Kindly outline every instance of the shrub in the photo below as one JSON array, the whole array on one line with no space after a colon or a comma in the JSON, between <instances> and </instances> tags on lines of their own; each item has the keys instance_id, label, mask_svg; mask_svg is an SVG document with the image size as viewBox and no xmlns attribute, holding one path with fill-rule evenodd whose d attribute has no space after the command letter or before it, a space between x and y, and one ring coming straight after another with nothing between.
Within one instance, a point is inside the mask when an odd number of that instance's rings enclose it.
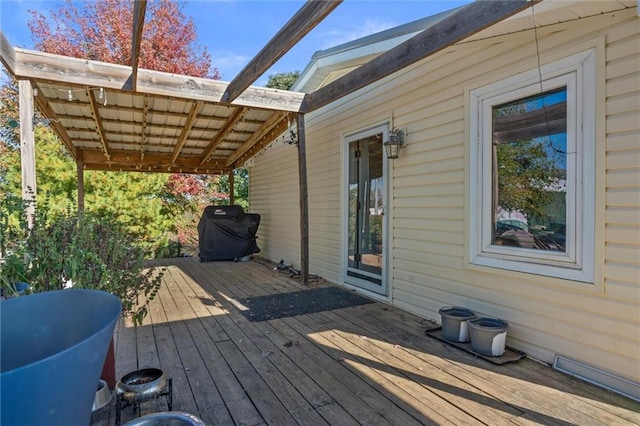
<instances>
[{"instance_id":1,"label":"shrub","mask_svg":"<svg viewBox=\"0 0 640 426\"><path fill-rule=\"evenodd\" d=\"M33 293L70 288L85 288L106 291L120 298L124 315L131 315L135 324L141 324L148 311L148 304L155 296L161 284L163 271L145 267L145 251L135 244L134 237L113 217L87 213L79 214L70 211L49 217L46 205L38 208L30 231L26 224L16 225L16 212L18 223L26 221L25 211L17 211L8 205L4 209L0 205L0 223L13 224L8 226L0 225L0 233L4 242L0 272L0 280L5 288L10 282L23 281L29 283Z\"/></svg>"}]
</instances>

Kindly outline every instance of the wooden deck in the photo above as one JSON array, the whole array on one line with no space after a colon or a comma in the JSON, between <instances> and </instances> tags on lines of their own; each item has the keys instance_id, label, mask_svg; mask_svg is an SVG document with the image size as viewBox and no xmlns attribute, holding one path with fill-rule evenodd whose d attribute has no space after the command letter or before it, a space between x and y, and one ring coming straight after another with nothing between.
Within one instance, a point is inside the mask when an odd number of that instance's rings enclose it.
<instances>
[{"instance_id":1,"label":"wooden deck","mask_svg":"<svg viewBox=\"0 0 640 426\"><path fill-rule=\"evenodd\" d=\"M380 303L260 322L249 322L242 314L237 299L306 289L288 275L271 270L271 266L258 261L200 263L195 257L167 260L163 287L152 304L145 325L136 329L123 320L116 330L116 368L118 377L140 368L155 367L163 369L173 381L173 408L199 416L206 424L241 425L281 424L286 425L416 425L420 424L553 425L619 425L640 424L640 404L575 379L529 359L498 366L427 336L423 332L435 324ZM111 425L115 423L115 407L113 403L93 414L92 425ZM142 414L166 410L166 402L162 398L142 404ZM135 417L129 407L123 413L123 423ZM309 287L327 286L321 281Z\"/></svg>"}]
</instances>

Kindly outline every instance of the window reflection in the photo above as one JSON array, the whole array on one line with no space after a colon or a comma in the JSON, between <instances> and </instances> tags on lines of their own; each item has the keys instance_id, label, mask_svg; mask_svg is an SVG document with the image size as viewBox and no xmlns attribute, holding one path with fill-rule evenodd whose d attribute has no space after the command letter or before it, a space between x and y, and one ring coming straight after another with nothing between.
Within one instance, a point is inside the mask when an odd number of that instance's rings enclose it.
<instances>
[{"instance_id":1,"label":"window reflection","mask_svg":"<svg viewBox=\"0 0 640 426\"><path fill-rule=\"evenodd\" d=\"M541 94L494 106L492 111L493 149L493 227L492 244L514 246L531 249L558 251L566 251L567 191L567 90L565 86Z\"/></svg>"}]
</instances>

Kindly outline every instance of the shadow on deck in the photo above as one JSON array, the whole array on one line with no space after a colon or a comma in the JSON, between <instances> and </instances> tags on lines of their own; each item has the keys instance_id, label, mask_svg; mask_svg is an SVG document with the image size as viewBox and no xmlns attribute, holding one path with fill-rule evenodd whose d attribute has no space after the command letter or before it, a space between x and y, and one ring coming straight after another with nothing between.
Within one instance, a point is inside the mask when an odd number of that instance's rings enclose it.
<instances>
[{"instance_id":1,"label":"shadow on deck","mask_svg":"<svg viewBox=\"0 0 640 426\"><path fill-rule=\"evenodd\" d=\"M438 325L379 302L252 323L241 313L247 307L238 302L243 299L330 286L321 280L306 288L290 276L271 270L272 266L258 261L201 263L195 258L167 259L163 285L143 326L135 328L125 320L120 321L116 334L116 377L141 368L154 367L162 368L173 381L173 409L197 415L207 424L244 425L276 424L330 425L507 424L583 425L640 424L640 404L575 379L529 359L498 366L425 335L425 329ZM93 414L92 425L111 425L115 423L114 402ZM162 398L142 404L142 414L166 410L166 402ZM130 408L123 412L123 423L136 416Z\"/></svg>"}]
</instances>

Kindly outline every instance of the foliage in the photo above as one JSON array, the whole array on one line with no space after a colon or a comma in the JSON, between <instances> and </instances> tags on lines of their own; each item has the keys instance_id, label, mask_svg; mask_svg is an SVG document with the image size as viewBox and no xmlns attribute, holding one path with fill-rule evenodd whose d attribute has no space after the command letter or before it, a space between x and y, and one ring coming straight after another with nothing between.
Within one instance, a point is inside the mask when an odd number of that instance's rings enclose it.
<instances>
[{"instance_id":1,"label":"foliage","mask_svg":"<svg viewBox=\"0 0 640 426\"><path fill-rule=\"evenodd\" d=\"M267 83L265 87L285 90L289 90L293 84L298 79L300 75L300 71L289 72L277 73L269 76Z\"/></svg>"},{"instance_id":2,"label":"foliage","mask_svg":"<svg viewBox=\"0 0 640 426\"><path fill-rule=\"evenodd\" d=\"M116 218L135 238L147 241L151 249L157 249L160 244L167 244L167 234L172 229L174 216L181 214L180 210L171 211L166 209L162 199L157 196L163 189L169 177L165 174L153 174L87 171L85 175L85 204L87 212ZM43 204L46 200L49 215L62 214L77 205L77 177L75 163L57 137L44 126L38 126L34 129L36 144L37 205ZM0 162L7 167L0 171L0 193L4 197L21 197L20 151L16 149L8 149Z\"/></svg>"},{"instance_id":3,"label":"foliage","mask_svg":"<svg viewBox=\"0 0 640 426\"><path fill-rule=\"evenodd\" d=\"M20 251L21 244L25 242L28 236L28 229L24 206L26 207L26 203L19 197L10 194L0 199L0 267L3 270L0 276L3 289L10 282L25 281L23 261L11 255Z\"/></svg>"},{"instance_id":4,"label":"foliage","mask_svg":"<svg viewBox=\"0 0 640 426\"><path fill-rule=\"evenodd\" d=\"M3 68L3 76L6 83L0 87L0 143L0 168L3 167L3 161L4 155L9 148L18 146L19 140L19 129L9 124L10 121L16 122L18 119L18 108L17 104L18 94L17 80L10 78Z\"/></svg>"},{"instance_id":5,"label":"foliage","mask_svg":"<svg viewBox=\"0 0 640 426\"><path fill-rule=\"evenodd\" d=\"M180 193L191 179L186 175L180 175L104 172L86 171L85 176L85 205L88 212L103 215L117 215L119 221L137 238L145 238L154 253L170 252L170 240L180 224L193 216L195 207ZM70 0L46 16L42 12L34 11L28 25L31 29L35 48L46 52L127 65L131 63L132 5L129 0L95 0L84 2L74 2ZM211 66L209 53L195 44L197 36L192 18L187 20L182 11L183 4L167 0L158 0L148 4L141 48L140 67L163 71L216 79L220 78L219 71ZM49 127L36 126L35 131L38 204L47 198L51 215L61 213L77 204L77 176L75 162ZM2 115L0 149L0 197L21 195L20 149L18 129L9 126L9 120L18 120L18 91L15 79L7 79L1 90L0 111ZM209 187L204 184L195 198L206 198ZM172 188L167 184L171 178L173 182L186 180ZM36 123L48 123L41 117L36 117ZM172 191L173 197L165 196Z\"/></svg>"},{"instance_id":6,"label":"foliage","mask_svg":"<svg viewBox=\"0 0 640 426\"><path fill-rule=\"evenodd\" d=\"M173 217L171 212L165 210L162 201L158 196L165 184L169 176L165 174L152 174L90 171L86 173L85 189L86 193L85 198L86 210L105 216L115 217L137 239L144 239L150 244L162 239L173 224Z\"/></svg>"},{"instance_id":7,"label":"foliage","mask_svg":"<svg viewBox=\"0 0 640 426\"><path fill-rule=\"evenodd\" d=\"M49 198L51 212L59 213L67 210L69 206L76 203L76 197L77 179L74 162L56 136L45 127L39 124L34 130L36 145L36 169L37 202L43 202L45 198ZM11 195L17 197L21 196L21 161L19 149L12 149L7 147L1 163L5 166L4 171L0 171L0 193L6 197Z\"/></svg>"},{"instance_id":8,"label":"foliage","mask_svg":"<svg viewBox=\"0 0 640 426\"><path fill-rule=\"evenodd\" d=\"M246 211L248 208L248 199L249 181L248 170L244 168L239 168L234 170L234 204L242 206ZM229 192L229 180L228 175L221 175L213 178L212 186L216 190L212 192L212 196L210 200L211 204L224 205L228 204L229 200L228 196Z\"/></svg>"},{"instance_id":9,"label":"foliage","mask_svg":"<svg viewBox=\"0 0 640 426\"><path fill-rule=\"evenodd\" d=\"M54 290L61 290L68 287L97 289L114 294L122 301L123 314L131 315L135 324L141 324L148 311L148 304L155 296L160 286L163 272L144 267L145 252L141 247L135 244L135 238L113 216L96 214L52 213L46 203L38 206L31 230L27 226L22 200L11 198L0 203L0 239L2 246L0 269L0 282L5 290L11 291L11 282L21 281L29 283L31 291L35 293Z\"/></svg>"},{"instance_id":10,"label":"foliage","mask_svg":"<svg viewBox=\"0 0 640 426\"><path fill-rule=\"evenodd\" d=\"M161 195L166 211L175 212L181 211L182 215L174 215L174 222L176 238L179 243L186 245L193 245L198 243L197 225L205 207L209 205L226 205L230 204L229 191L229 182L228 175L207 176L203 175L171 175ZM244 169L234 169L234 203L241 206L246 210L248 206L248 171Z\"/></svg>"},{"instance_id":11,"label":"foliage","mask_svg":"<svg viewBox=\"0 0 640 426\"><path fill-rule=\"evenodd\" d=\"M124 65L131 65L131 39L133 24L133 8L130 0L96 0L81 2L79 7L73 1L70 0L49 18L37 11L30 11L32 17L28 24L33 36L35 49L45 52ZM211 69L211 59L206 47L202 50L195 44L197 36L192 18L187 19L182 12L183 4L169 0L157 0L148 4L146 14L140 51L139 67L143 68L179 74L220 79L219 71L215 68Z\"/></svg>"},{"instance_id":12,"label":"foliage","mask_svg":"<svg viewBox=\"0 0 640 426\"><path fill-rule=\"evenodd\" d=\"M549 159L543 143L535 140L527 140L514 143L506 143L498 145L497 154L499 167L498 172L498 182L499 204L501 209L524 212L529 219L544 217L545 209L554 199L554 192L549 189L559 181L562 176L556 166L555 160Z\"/></svg>"},{"instance_id":13,"label":"foliage","mask_svg":"<svg viewBox=\"0 0 640 426\"><path fill-rule=\"evenodd\" d=\"M557 203L558 195L566 180L566 132L558 132L555 136L548 134L543 137L534 137L521 128L516 127L516 131L521 133L513 134L515 125L511 123L511 139L495 144L498 185L498 200L493 200L502 210L521 212L530 223L549 218L551 205ZM493 116L495 120L501 119L507 123L512 122L521 123L526 113L539 111L567 98L563 89L556 89L551 91L501 104L493 107ZM528 128L534 127L534 123L527 123Z\"/></svg>"}]
</instances>

